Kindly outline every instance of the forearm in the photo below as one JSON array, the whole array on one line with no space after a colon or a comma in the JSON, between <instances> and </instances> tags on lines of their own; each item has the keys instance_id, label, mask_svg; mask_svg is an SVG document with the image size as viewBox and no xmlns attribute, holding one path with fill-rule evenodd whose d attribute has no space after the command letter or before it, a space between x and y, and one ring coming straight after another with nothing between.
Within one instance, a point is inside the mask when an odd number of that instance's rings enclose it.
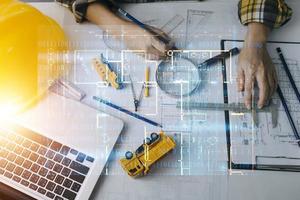
<instances>
[{"instance_id":1,"label":"forearm","mask_svg":"<svg viewBox=\"0 0 300 200\"><path fill-rule=\"evenodd\" d=\"M269 34L270 34L271 30L270 28L265 25L261 23L252 22L254 23L248 23L248 30L246 35L244 47L257 48L261 47L263 45L267 42Z\"/></svg>"},{"instance_id":2,"label":"forearm","mask_svg":"<svg viewBox=\"0 0 300 200\"><path fill-rule=\"evenodd\" d=\"M109 30L111 33L115 34L119 34L121 30L121 28L127 27L133 25L129 22L119 17L114 13L106 6L98 3L93 3L88 6L86 15L86 19L92 23L96 24L97 25L103 30Z\"/></svg>"}]
</instances>

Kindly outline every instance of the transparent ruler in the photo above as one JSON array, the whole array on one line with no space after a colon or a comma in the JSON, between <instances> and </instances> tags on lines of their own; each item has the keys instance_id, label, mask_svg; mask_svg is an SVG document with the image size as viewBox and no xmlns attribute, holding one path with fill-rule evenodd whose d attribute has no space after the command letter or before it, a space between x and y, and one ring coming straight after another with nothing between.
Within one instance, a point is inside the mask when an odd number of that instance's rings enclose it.
<instances>
[{"instance_id":1,"label":"transparent ruler","mask_svg":"<svg viewBox=\"0 0 300 200\"><path fill-rule=\"evenodd\" d=\"M201 110L222 111L230 111L238 113L252 113L253 115L253 121L254 121L256 125L258 120L257 121L256 113L259 112L270 112L272 116L272 121L273 127L277 127L278 109L276 105L272 103L268 106L265 107L261 109L258 109L256 104L252 110L247 109L243 103L232 103L228 104L216 103L210 103L190 102L179 102L181 101L177 102L176 107L181 109L184 110Z\"/></svg>"},{"instance_id":2,"label":"transparent ruler","mask_svg":"<svg viewBox=\"0 0 300 200\"><path fill-rule=\"evenodd\" d=\"M161 30L167 34L171 34L173 31L174 30L181 24L182 24L185 19L180 15L176 14L178 15L176 15L169 20L166 24L161 27Z\"/></svg>"}]
</instances>

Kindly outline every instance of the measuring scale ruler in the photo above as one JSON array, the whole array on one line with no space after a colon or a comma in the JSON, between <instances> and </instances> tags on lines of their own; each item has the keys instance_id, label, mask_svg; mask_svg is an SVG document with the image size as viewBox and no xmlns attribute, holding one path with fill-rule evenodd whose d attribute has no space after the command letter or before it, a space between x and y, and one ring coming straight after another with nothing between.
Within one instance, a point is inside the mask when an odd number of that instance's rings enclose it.
<instances>
[{"instance_id":1,"label":"measuring scale ruler","mask_svg":"<svg viewBox=\"0 0 300 200\"><path fill-rule=\"evenodd\" d=\"M218 111L229 111L237 113L252 113L252 115L253 121L256 126L258 125L258 119L256 113L259 112L270 112L272 116L272 122L273 128L277 126L278 112L277 106L276 105L272 103L268 106L261 109L258 109L256 104L253 109L247 109L243 103L232 103L228 104L216 103L206 103L194 102L190 102L184 101L186 102L179 102L181 101L177 102L176 107L181 109L184 110L197 110Z\"/></svg>"}]
</instances>

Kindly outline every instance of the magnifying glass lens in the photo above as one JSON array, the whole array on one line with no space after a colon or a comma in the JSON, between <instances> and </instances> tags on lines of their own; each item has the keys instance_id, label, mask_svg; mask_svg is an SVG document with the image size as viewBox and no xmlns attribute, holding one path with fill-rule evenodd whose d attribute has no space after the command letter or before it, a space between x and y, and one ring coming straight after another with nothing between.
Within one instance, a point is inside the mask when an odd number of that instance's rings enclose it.
<instances>
[{"instance_id":1,"label":"magnifying glass lens","mask_svg":"<svg viewBox=\"0 0 300 200\"><path fill-rule=\"evenodd\" d=\"M159 64L156 75L157 82L161 90L172 96L177 97L190 95L198 86L200 82L200 77L199 72L195 64L188 60L184 58L176 58L163 61Z\"/></svg>"}]
</instances>

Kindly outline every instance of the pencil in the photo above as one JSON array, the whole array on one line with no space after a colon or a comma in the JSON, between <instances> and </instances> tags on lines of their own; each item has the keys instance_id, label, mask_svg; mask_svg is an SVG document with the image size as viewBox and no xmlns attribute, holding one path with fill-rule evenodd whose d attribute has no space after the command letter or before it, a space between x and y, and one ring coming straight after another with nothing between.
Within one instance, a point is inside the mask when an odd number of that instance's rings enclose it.
<instances>
[{"instance_id":1,"label":"pencil","mask_svg":"<svg viewBox=\"0 0 300 200\"><path fill-rule=\"evenodd\" d=\"M294 80L292 76L288 66L282 52L280 47L276 48L277 51L281 61L283 65L283 67L288 77L294 91L296 95L299 102L300 102L300 94L298 90Z\"/></svg>"},{"instance_id":2,"label":"pencil","mask_svg":"<svg viewBox=\"0 0 300 200\"><path fill-rule=\"evenodd\" d=\"M145 90L144 95L145 97L149 97L149 78L150 68L148 67L146 67L145 74Z\"/></svg>"},{"instance_id":3,"label":"pencil","mask_svg":"<svg viewBox=\"0 0 300 200\"><path fill-rule=\"evenodd\" d=\"M110 102L95 96L93 96L93 99L108 106L118 110L135 118L150 124L154 126L156 126L162 128L162 125L159 124L142 116L125 109Z\"/></svg>"},{"instance_id":4,"label":"pencil","mask_svg":"<svg viewBox=\"0 0 300 200\"><path fill-rule=\"evenodd\" d=\"M299 134L296 127L289 110L287 104L280 87L278 85L277 90L277 92L281 101L286 114L288 118L289 122L291 126L295 137L297 141L299 148L300 146L300 139Z\"/></svg>"}]
</instances>

